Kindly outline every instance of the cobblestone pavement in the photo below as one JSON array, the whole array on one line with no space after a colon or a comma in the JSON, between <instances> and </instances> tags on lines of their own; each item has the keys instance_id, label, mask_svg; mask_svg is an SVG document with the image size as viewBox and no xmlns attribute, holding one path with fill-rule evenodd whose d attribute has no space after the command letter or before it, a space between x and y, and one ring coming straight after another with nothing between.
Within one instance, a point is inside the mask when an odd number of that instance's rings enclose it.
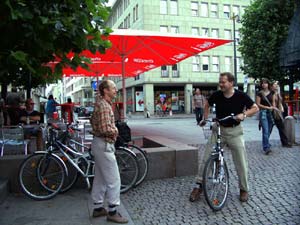
<instances>
[{"instance_id":1,"label":"cobblestone pavement","mask_svg":"<svg viewBox=\"0 0 300 225\"><path fill-rule=\"evenodd\" d=\"M288 224L300 224L300 150L298 145L291 148L280 148L279 141L272 141L273 147L273 152L267 156L262 154L260 141L246 143L249 165L250 198L246 204L239 201L239 192L236 173L228 150L226 153L226 161L229 168L230 178L230 187L228 200L224 208L218 212L213 212L206 203L202 194L200 201L192 203L188 200L190 192L194 184L194 177L181 177L161 180L147 181L140 186L121 196L122 200L135 224L157 224L161 225L168 224L172 225L179 224L193 224L197 225L214 224L238 224L245 225L250 224L277 225ZM203 151L203 146L200 146L200 152Z\"/></svg>"}]
</instances>

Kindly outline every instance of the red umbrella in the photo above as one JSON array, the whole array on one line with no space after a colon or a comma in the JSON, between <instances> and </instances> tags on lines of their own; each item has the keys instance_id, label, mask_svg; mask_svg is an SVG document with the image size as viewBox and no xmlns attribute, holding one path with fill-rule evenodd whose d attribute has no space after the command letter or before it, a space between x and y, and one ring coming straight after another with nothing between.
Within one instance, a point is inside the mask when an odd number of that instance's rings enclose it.
<instances>
[{"instance_id":1,"label":"red umbrella","mask_svg":"<svg viewBox=\"0 0 300 225\"><path fill-rule=\"evenodd\" d=\"M79 67L75 71L69 68L65 68L63 72L65 76L121 76L124 78L122 83L123 89L123 101L126 103L125 77L131 77L161 66L164 65L173 65L187 58L195 55L207 50L230 42L232 40L226 40L200 37L196 36L177 34L153 32L151 31L137 30L124 29L120 30L114 30L108 37L112 44L111 48L107 49L105 55L98 52L95 55L88 51L83 51L81 55L91 58L92 63L87 70ZM126 104L124 104L124 117L126 110Z\"/></svg>"}]
</instances>

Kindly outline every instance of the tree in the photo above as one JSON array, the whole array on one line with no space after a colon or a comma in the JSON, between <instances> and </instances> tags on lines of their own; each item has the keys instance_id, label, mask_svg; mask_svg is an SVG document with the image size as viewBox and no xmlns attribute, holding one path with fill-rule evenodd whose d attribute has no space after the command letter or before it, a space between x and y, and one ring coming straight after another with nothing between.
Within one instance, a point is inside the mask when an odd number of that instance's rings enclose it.
<instances>
[{"instance_id":1,"label":"tree","mask_svg":"<svg viewBox=\"0 0 300 225\"><path fill-rule=\"evenodd\" d=\"M255 0L246 10L241 21L243 26L240 30L242 37L239 49L244 59L244 64L243 68L244 72L255 79L263 78L264 77L273 80L277 80L283 83L286 83L286 72L280 69L279 60L280 48L287 35L289 25L294 12L295 4L296 0Z\"/></svg>"},{"instance_id":2,"label":"tree","mask_svg":"<svg viewBox=\"0 0 300 225\"><path fill-rule=\"evenodd\" d=\"M28 83L33 87L49 82L53 82L61 77L62 68L67 65L75 68L79 65L83 65L90 60L77 56L83 49L88 49L94 52L98 50L104 52L111 44L107 41L102 39L101 35L108 35L112 31L103 25L109 14L109 8L105 6L106 0L3 0L0 4L0 29L1 33L0 40L0 84L2 84L2 91L5 91L5 86L12 83L16 86L28 86ZM55 60L56 55L61 61L54 70L44 65L47 63ZM71 51L77 54L71 59L68 58L67 55Z\"/></svg>"}]
</instances>

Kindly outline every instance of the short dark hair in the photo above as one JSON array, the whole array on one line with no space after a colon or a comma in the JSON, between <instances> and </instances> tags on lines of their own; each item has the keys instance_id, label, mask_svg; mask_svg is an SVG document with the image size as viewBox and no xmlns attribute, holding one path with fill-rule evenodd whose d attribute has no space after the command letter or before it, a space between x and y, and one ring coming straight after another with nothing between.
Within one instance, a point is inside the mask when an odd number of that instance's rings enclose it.
<instances>
[{"instance_id":1,"label":"short dark hair","mask_svg":"<svg viewBox=\"0 0 300 225\"><path fill-rule=\"evenodd\" d=\"M68 98L67 101L68 103L72 103L72 102L71 98Z\"/></svg>"},{"instance_id":2,"label":"short dark hair","mask_svg":"<svg viewBox=\"0 0 300 225\"><path fill-rule=\"evenodd\" d=\"M220 73L220 76L226 76L229 82L234 82L235 80L235 79L232 73L228 72L227 72Z\"/></svg>"}]
</instances>

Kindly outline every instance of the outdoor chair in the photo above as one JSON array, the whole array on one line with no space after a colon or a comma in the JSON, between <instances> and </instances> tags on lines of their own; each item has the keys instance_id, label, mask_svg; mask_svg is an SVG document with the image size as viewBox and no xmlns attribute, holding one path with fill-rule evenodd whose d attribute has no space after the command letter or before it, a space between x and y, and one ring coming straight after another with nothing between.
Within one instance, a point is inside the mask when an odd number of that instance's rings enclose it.
<instances>
[{"instance_id":1,"label":"outdoor chair","mask_svg":"<svg viewBox=\"0 0 300 225\"><path fill-rule=\"evenodd\" d=\"M91 124L89 123L84 123L83 130L83 138L82 140L83 144L87 145L91 144L91 143L93 139L93 135L91 134L92 128Z\"/></svg>"},{"instance_id":2,"label":"outdoor chair","mask_svg":"<svg viewBox=\"0 0 300 225\"><path fill-rule=\"evenodd\" d=\"M30 140L25 139L24 136L24 131L22 126L5 126L1 128L1 138L0 142L1 146L1 158L3 155L5 146L9 145L14 146L24 146L24 154L27 155L28 149L28 145Z\"/></svg>"}]
</instances>

